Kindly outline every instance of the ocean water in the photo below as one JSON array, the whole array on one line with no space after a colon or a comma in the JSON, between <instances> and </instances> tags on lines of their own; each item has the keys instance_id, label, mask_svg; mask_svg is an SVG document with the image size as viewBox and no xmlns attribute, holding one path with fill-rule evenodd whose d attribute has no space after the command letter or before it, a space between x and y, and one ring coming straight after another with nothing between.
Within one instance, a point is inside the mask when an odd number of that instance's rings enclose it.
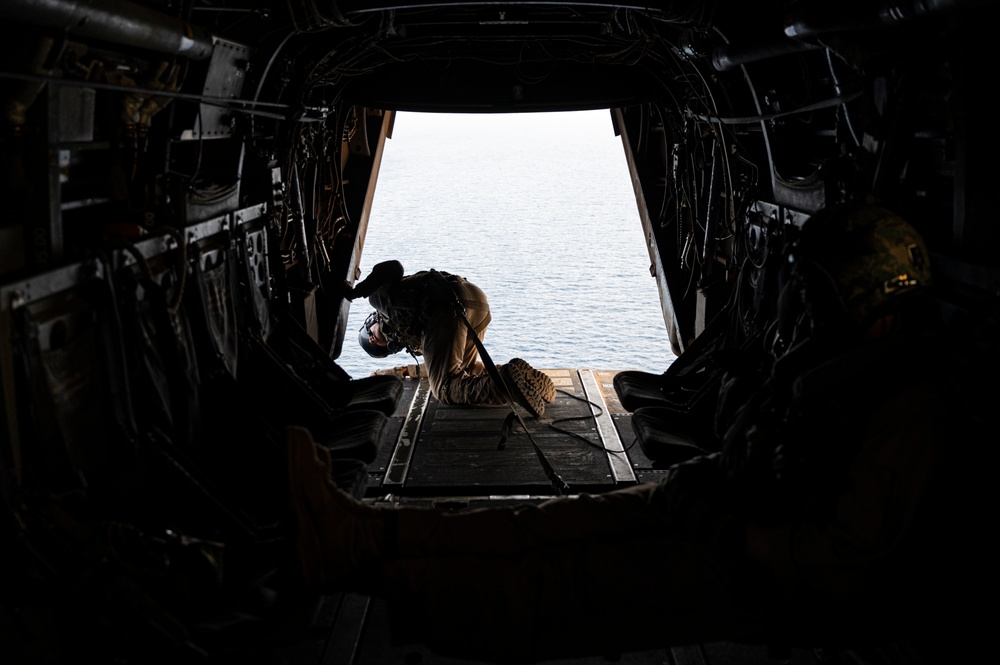
<instances>
[{"instance_id":1,"label":"ocean water","mask_svg":"<svg viewBox=\"0 0 1000 665\"><path fill-rule=\"evenodd\" d=\"M635 369L660 373L676 358L671 351L621 143L614 131L609 110L567 113L484 115L399 113L385 149L360 268L362 279L380 260L399 259L407 274L429 268L460 274L485 290L491 306L492 322L483 340L491 358L499 364L517 356L540 368ZM414 362L405 351L385 359L370 358L357 343L357 332L372 309L365 299L352 302L347 339L338 362L353 377L365 376L378 368Z\"/></svg>"}]
</instances>

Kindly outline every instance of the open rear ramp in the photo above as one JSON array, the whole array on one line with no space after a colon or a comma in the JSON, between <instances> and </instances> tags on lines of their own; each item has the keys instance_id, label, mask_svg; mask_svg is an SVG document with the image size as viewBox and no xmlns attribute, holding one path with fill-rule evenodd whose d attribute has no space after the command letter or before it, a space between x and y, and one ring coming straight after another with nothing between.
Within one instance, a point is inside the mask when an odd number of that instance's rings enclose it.
<instances>
[{"instance_id":1,"label":"open rear ramp","mask_svg":"<svg viewBox=\"0 0 1000 665\"><path fill-rule=\"evenodd\" d=\"M557 390L555 401L547 406L544 414L536 419L518 407L521 419L513 418L508 406L479 407L444 405L431 395L426 379L405 381L405 392L380 449L380 455L370 470L369 497L389 493L402 496L509 495L548 495L556 492L550 474L556 474L569 488L570 492L607 490L637 482L649 464L632 445L632 437L627 418L614 398L611 382L614 372L564 368L544 370L553 380Z\"/></svg>"}]
</instances>

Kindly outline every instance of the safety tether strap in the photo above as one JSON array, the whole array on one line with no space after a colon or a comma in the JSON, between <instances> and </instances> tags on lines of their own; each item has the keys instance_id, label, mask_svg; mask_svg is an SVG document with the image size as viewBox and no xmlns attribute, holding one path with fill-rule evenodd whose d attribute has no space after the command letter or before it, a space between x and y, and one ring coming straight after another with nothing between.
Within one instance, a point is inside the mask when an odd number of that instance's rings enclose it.
<instances>
[{"instance_id":1,"label":"safety tether strap","mask_svg":"<svg viewBox=\"0 0 1000 665\"><path fill-rule=\"evenodd\" d=\"M456 295L455 304L455 315L463 321L478 350L481 359L487 371L497 386L500 392L525 431L533 447L537 457L553 487L558 495L564 495L568 493L570 488L554 469L533 437L525 422L515 407L513 398L509 387L497 368L475 330L467 318L464 306ZM509 428L510 417L508 416L504 423L501 445L502 446Z\"/></svg>"}]
</instances>

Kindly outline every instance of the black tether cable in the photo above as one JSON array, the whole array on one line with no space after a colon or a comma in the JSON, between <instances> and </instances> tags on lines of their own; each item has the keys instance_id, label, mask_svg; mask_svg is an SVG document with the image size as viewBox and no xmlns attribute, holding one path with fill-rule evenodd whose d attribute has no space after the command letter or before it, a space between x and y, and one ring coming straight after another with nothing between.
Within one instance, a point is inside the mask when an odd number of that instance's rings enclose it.
<instances>
[{"instance_id":1,"label":"black tether cable","mask_svg":"<svg viewBox=\"0 0 1000 665\"><path fill-rule=\"evenodd\" d=\"M254 101L190 93L183 93L175 90L151 88L93 81L86 81L34 74L27 74L0 70L0 79L6 79L60 86L84 88L163 97L225 108L237 112L282 120L294 119L285 114L260 110L260 107L291 111L293 106L283 103ZM312 109L302 109L307 111Z\"/></svg>"},{"instance_id":2,"label":"black tether cable","mask_svg":"<svg viewBox=\"0 0 1000 665\"><path fill-rule=\"evenodd\" d=\"M567 417L554 420L548 425L553 429L559 432L578 439L591 446L610 454L622 454L633 447L638 439L633 439L629 446L620 450L613 450L592 441L588 439L580 433L570 431L556 426L556 423L561 423L576 420L594 419L603 414L603 409L598 405L584 398L562 389L557 389L557 391L573 399L580 401L585 402L598 411L598 413L592 413L588 415Z\"/></svg>"}]
</instances>

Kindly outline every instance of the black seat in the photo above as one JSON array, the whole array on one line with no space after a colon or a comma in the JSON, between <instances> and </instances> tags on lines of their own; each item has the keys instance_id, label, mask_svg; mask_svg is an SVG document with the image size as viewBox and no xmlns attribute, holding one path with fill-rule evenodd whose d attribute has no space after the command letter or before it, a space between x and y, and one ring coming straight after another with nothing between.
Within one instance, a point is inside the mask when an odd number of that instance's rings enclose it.
<instances>
[{"instance_id":1,"label":"black seat","mask_svg":"<svg viewBox=\"0 0 1000 665\"><path fill-rule=\"evenodd\" d=\"M642 407L634 412L631 420L638 444L645 455L659 467L669 466L709 452L704 429L690 413L665 406Z\"/></svg>"},{"instance_id":2,"label":"black seat","mask_svg":"<svg viewBox=\"0 0 1000 665\"><path fill-rule=\"evenodd\" d=\"M398 376L384 375L353 378L337 365L290 315L286 312L279 314L273 333L268 340L269 348L291 366L304 381L334 409L354 409L375 410L390 416L394 413L404 392L404 383Z\"/></svg>"},{"instance_id":3,"label":"black seat","mask_svg":"<svg viewBox=\"0 0 1000 665\"><path fill-rule=\"evenodd\" d=\"M403 394L403 380L393 376L377 376L354 379L341 368L271 291L270 263L266 259L271 241L268 228L261 218L243 220L235 232L237 239L233 251L234 274L239 274L237 306L244 329L263 344L276 361L283 364L317 397L330 409L336 411L345 409L378 411L389 417L393 414Z\"/></svg>"},{"instance_id":4,"label":"black seat","mask_svg":"<svg viewBox=\"0 0 1000 665\"><path fill-rule=\"evenodd\" d=\"M670 406L679 409L689 408L693 401L712 389L711 385L717 377L716 373L706 370L688 375L667 372L658 374L634 370L618 372L613 379L613 385L624 409L634 412L645 407Z\"/></svg>"},{"instance_id":5,"label":"black seat","mask_svg":"<svg viewBox=\"0 0 1000 665\"><path fill-rule=\"evenodd\" d=\"M725 317L718 317L662 374L632 370L620 372L613 378L613 385L623 407L627 410L633 412L641 408L653 406L671 406L678 409L690 409L699 398L715 393L715 384L720 372L712 361L712 354L726 346L728 328L725 324Z\"/></svg>"}]
</instances>

